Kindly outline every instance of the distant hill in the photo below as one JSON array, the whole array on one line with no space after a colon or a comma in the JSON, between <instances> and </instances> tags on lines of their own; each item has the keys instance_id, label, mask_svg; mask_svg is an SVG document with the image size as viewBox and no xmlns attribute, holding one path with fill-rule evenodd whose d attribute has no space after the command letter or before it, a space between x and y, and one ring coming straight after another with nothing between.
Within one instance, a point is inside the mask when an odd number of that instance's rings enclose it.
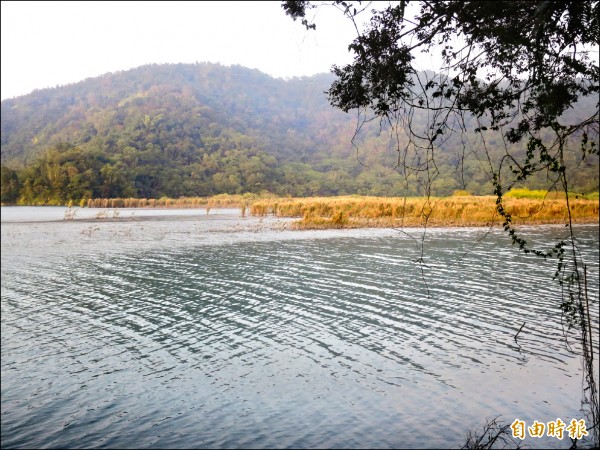
<instances>
[{"instance_id":1,"label":"distant hill","mask_svg":"<svg viewBox=\"0 0 600 450\"><path fill-rule=\"evenodd\" d=\"M12 179L12 196L20 196L23 202L52 202L93 197L173 197L268 191L276 194L297 196L350 194L385 195L423 194L418 173L398 173L394 170L397 162L396 142L382 124L372 123L365 126L355 141L356 149L351 140L356 128L356 116L331 108L325 94L334 78L329 74L283 80L243 67L203 63L152 65L105 75L62 87L41 90L1 102L1 157L3 168L3 202L8 181ZM466 189L477 194L491 193L491 186L481 156L472 151L464 152L464 137L453 137L443 144L435 162L439 171L434 183L434 194L444 195L458 189ZM577 166L577 190L598 190L598 168ZM490 139L491 151L500 151L500 139ZM530 187L539 189L546 181L540 176ZM425 120L417 116L415 122Z\"/></svg>"}]
</instances>

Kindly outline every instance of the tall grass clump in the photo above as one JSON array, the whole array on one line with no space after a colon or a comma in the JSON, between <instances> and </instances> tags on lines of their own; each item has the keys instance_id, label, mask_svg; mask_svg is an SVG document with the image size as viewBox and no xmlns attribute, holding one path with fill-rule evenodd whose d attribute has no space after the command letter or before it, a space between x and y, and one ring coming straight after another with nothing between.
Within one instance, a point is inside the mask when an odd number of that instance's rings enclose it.
<instances>
[{"instance_id":1,"label":"tall grass clump","mask_svg":"<svg viewBox=\"0 0 600 450\"><path fill-rule=\"evenodd\" d=\"M110 198L82 199L79 205L94 208L208 208L236 208L249 207L254 201L266 199L272 197L270 193L256 194L247 193L234 195L226 194L220 194L208 197L186 197L174 198L162 197L158 199L134 198Z\"/></svg>"},{"instance_id":2,"label":"tall grass clump","mask_svg":"<svg viewBox=\"0 0 600 450\"><path fill-rule=\"evenodd\" d=\"M549 191L545 190L532 190L525 188L514 188L504 195L505 198L513 198L536 199L541 200L545 198L549 195Z\"/></svg>"},{"instance_id":3,"label":"tall grass clump","mask_svg":"<svg viewBox=\"0 0 600 450\"><path fill-rule=\"evenodd\" d=\"M525 188L513 188L508 193L504 194L504 198L537 199L535 200L552 199L565 199L566 197L564 192L541 190L532 190ZM583 193L569 192L569 199L599 200L599 192Z\"/></svg>"},{"instance_id":4,"label":"tall grass clump","mask_svg":"<svg viewBox=\"0 0 600 450\"><path fill-rule=\"evenodd\" d=\"M431 226L487 226L500 225L501 221L497 215L495 197L491 196L459 195L442 198L395 198L350 196L342 197L321 197L294 199L260 200L251 205L249 213L259 216L270 214L279 217L296 217L300 219L294 224L298 228L316 228L396 227ZM566 199L530 198L507 197L503 205L513 216L516 223L531 224L565 223L568 218ZM582 199L571 199L569 203L573 220L580 223L589 223L598 222L598 201Z\"/></svg>"}]
</instances>

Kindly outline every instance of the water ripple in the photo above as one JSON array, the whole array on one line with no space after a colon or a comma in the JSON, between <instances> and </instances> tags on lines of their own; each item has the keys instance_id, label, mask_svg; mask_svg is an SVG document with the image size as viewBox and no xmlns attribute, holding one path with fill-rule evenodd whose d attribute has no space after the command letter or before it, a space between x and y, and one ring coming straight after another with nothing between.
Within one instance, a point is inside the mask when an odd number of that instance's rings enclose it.
<instances>
[{"instance_id":1,"label":"water ripple","mask_svg":"<svg viewBox=\"0 0 600 450\"><path fill-rule=\"evenodd\" d=\"M424 252L407 237L387 235L316 238L307 233L300 239L266 239L190 246L180 243L154 251L117 251L121 241L104 243L115 251L86 255L55 249L51 258L27 257L13 241L2 248L2 446L13 447L263 447L421 447L424 439L435 446L459 445L468 426L479 426L482 418L502 415L543 420L576 415L579 405L572 401L580 380L577 358L566 351L555 303L560 291L548 281L553 265L521 255L504 243L501 233L479 242L463 231L430 232ZM598 232L592 228L585 257L590 263L592 293L598 290ZM513 337L522 323L526 324L516 344ZM535 239L542 239L545 232L532 230Z\"/></svg>"}]
</instances>

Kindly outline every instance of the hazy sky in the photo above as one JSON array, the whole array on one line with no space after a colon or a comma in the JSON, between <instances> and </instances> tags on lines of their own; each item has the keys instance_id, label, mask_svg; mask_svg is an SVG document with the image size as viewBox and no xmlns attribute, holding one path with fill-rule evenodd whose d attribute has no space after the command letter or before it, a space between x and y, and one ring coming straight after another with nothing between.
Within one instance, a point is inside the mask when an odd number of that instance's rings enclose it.
<instances>
[{"instance_id":1,"label":"hazy sky","mask_svg":"<svg viewBox=\"0 0 600 450\"><path fill-rule=\"evenodd\" d=\"M237 64L257 69L276 77L302 76L328 72L332 64L343 64L352 61L346 47L354 37L352 25L331 7L321 8L318 13L318 29L307 33L302 25L284 14L280 1L260 2L207 1L185 2L168 1L164 2L49 2L1 1L1 98L5 99L26 94L34 90L77 82L86 78L152 63L172 63L217 62L228 65Z\"/></svg>"}]
</instances>

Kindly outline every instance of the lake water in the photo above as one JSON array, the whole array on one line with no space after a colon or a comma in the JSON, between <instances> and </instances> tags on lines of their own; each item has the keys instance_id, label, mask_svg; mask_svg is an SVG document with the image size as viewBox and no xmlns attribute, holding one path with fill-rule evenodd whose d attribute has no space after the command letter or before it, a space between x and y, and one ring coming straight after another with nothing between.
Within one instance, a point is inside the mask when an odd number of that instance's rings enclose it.
<instances>
[{"instance_id":1,"label":"lake water","mask_svg":"<svg viewBox=\"0 0 600 450\"><path fill-rule=\"evenodd\" d=\"M72 220L64 220L66 208L2 207L1 244L1 403L2 448L457 448L464 444L468 430L478 431L487 419L498 416L505 423L580 419L581 378L580 359L565 348L559 310L560 290L552 280L556 262L519 254L502 231L482 229L403 229L291 231L285 219L242 217L237 210L117 210L78 210ZM594 324L598 328L598 267L599 229L596 225L577 227L582 254L587 264ZM565 235L565 227L548 226L523 229L529 239L542 243ZM571 440L547 437L523 441L530 447L568 448ZM513 337L525 321L517 343Z\"/></svg>"}]
</instances>

